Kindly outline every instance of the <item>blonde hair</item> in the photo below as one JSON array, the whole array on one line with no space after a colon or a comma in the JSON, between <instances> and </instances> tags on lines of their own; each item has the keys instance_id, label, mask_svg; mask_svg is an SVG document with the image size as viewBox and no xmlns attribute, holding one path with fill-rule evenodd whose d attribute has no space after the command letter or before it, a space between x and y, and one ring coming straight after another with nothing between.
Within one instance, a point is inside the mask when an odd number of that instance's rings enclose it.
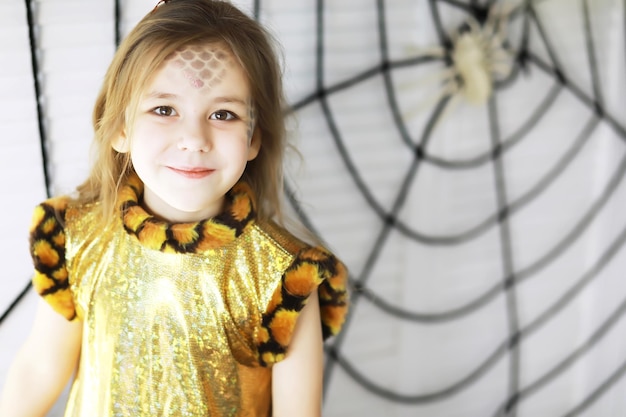
<instances>
[{"instance_id":1,"label":"blonde hair","mask_svg":"<svg viewBox=\"0 0 626 417\"><path fill-rule=\"evenodd\" d=\"M114 215L118 188L133 171L129 153L117 153L111 144L123 134L130 136L137 100L147 85L169 55L181 47L198 44L217 43L226 46L239 62L249 81L252 99L257 119L256 127L261 134L261 147L257 157L248 163L242 178L252 187L258 202L258 217L262 219L275 218L282 219L281 201L283 178L283 158L286 145L281 70L271 36L256 22L228 2L215 0L172 0L161 3L139 22L120 45L107 71L93 111L94 141L94 162L87 180L78 187L78 201L83 202L101 201L102 222L109 222Z\"/></svg>"}]
</instances>

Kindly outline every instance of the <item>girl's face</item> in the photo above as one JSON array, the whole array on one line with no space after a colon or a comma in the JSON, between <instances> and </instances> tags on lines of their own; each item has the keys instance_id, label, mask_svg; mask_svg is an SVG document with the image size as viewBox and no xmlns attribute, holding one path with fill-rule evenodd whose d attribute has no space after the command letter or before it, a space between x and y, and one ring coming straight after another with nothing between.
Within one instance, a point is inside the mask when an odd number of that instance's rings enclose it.
<instances>
[{"instance_id":1,"label":"girl's face","mask_svg":"<svg viewBox=\"0 0 626 417\"><path fill-rule=\"evenodd\" d=\"M144 184L144 207L155 215L173 222L194 222L215 216L221 212L225 195L241 177L248 162L257 156L260 146L260 136L255 131L255 115L248 81L242 69L232 54L218 43L199 46L190 46L175 52L156 73L139 100L137 113L131 130L132 137L121 136L113 145L118 152L129 152L133 167Z\"/></svg>"}]
</instances>

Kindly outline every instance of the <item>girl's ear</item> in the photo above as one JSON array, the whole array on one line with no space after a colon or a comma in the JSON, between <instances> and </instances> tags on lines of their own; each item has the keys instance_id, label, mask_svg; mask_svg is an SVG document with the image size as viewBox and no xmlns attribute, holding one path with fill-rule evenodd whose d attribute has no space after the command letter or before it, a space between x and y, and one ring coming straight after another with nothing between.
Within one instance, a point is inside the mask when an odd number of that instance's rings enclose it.
<instances>
[{"instance_id":1,"label":"girl's ear","mask_svg":"<svg viewBox=\"0 0 626 417\"><path fill-rule=\"evenodd\" d=\"M130 149L129 142L127 139L125 132L121 132L119 136L112 141L112 145L113 149L120 153L125 153L129 152Z\"/></svg>"},{"instance_id":2,"label":"girl's ear","mask_svg":"<svg viewBox=\"0 0 626 417\"><path fill-rule=\"evenodd\" d=\"M248 156L247 160L250 161L256 158L259 152L261 145L262 140L261 139L261 133L259 129L255 128L254 132L250 141L248 148Z\"/></svg>"}]
</instances>

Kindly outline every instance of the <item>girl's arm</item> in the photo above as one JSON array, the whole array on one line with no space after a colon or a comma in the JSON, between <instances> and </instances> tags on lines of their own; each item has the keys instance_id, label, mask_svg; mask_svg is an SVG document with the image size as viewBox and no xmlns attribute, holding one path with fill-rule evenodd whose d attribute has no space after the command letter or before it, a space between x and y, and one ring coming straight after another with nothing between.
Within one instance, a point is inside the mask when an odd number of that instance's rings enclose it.
<instances>
[{"instance_id":1,"label":"girl's arm","mask_svg":"<svg viewBox=\"0 0 626 417\"><path fill-rule=\"evenodd\" d=\"M34 323L30 333L25 342L18 352L9 370L0 401L0 415L4 417L31 416L44 416L53 405L63 390L76 368L80 352L82 329L82 324L78 321L70 322L57 313L44 301L40 300Z\"/></svg>"},{"instance_id":2,"label":"girl's arm","mask_svg":"<svg viewBox=\"0 0 626 417\"><path fill-rule=\"evenodd\" d=\"M321 407L323 376L323 342L320 321L320 312L317 291L313 291L307 303L300 314L295 327L293 336L286 355L285 359L273 365L272 384L272 391L273 413L274 417L294 416L309 417L319 417L321 413Z\"/></svg>"}]
</instances>

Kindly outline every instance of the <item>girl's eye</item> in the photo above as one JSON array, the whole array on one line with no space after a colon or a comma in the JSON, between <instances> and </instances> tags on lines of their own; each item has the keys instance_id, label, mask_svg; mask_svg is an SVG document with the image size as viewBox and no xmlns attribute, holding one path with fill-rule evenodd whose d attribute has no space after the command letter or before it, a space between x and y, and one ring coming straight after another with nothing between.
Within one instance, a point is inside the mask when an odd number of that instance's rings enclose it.
<instances>
[{"instance_id":1,"label":"girl's eye","mask_svg":"<svg viewBox=\"0 0 626 417\"><path fill-rule=\"evenodd\" d=\"M235 119L237 117L232 112L225 110L219 110L210 115L210 119L215 120L220 120L224 121L231 120Z\"/></svg>"},{"instance_id":2,"label":"girl's eye","mask_svg":"<svg viewBox=\"0 0 626 417\"><path fill-rule=\"evenodd\" d=\"M169 117L170 116L175 116L176 112L172 107L168 106L158 106L152 110L153 113L159 116Z\"/></svg>"}]
</instances>

